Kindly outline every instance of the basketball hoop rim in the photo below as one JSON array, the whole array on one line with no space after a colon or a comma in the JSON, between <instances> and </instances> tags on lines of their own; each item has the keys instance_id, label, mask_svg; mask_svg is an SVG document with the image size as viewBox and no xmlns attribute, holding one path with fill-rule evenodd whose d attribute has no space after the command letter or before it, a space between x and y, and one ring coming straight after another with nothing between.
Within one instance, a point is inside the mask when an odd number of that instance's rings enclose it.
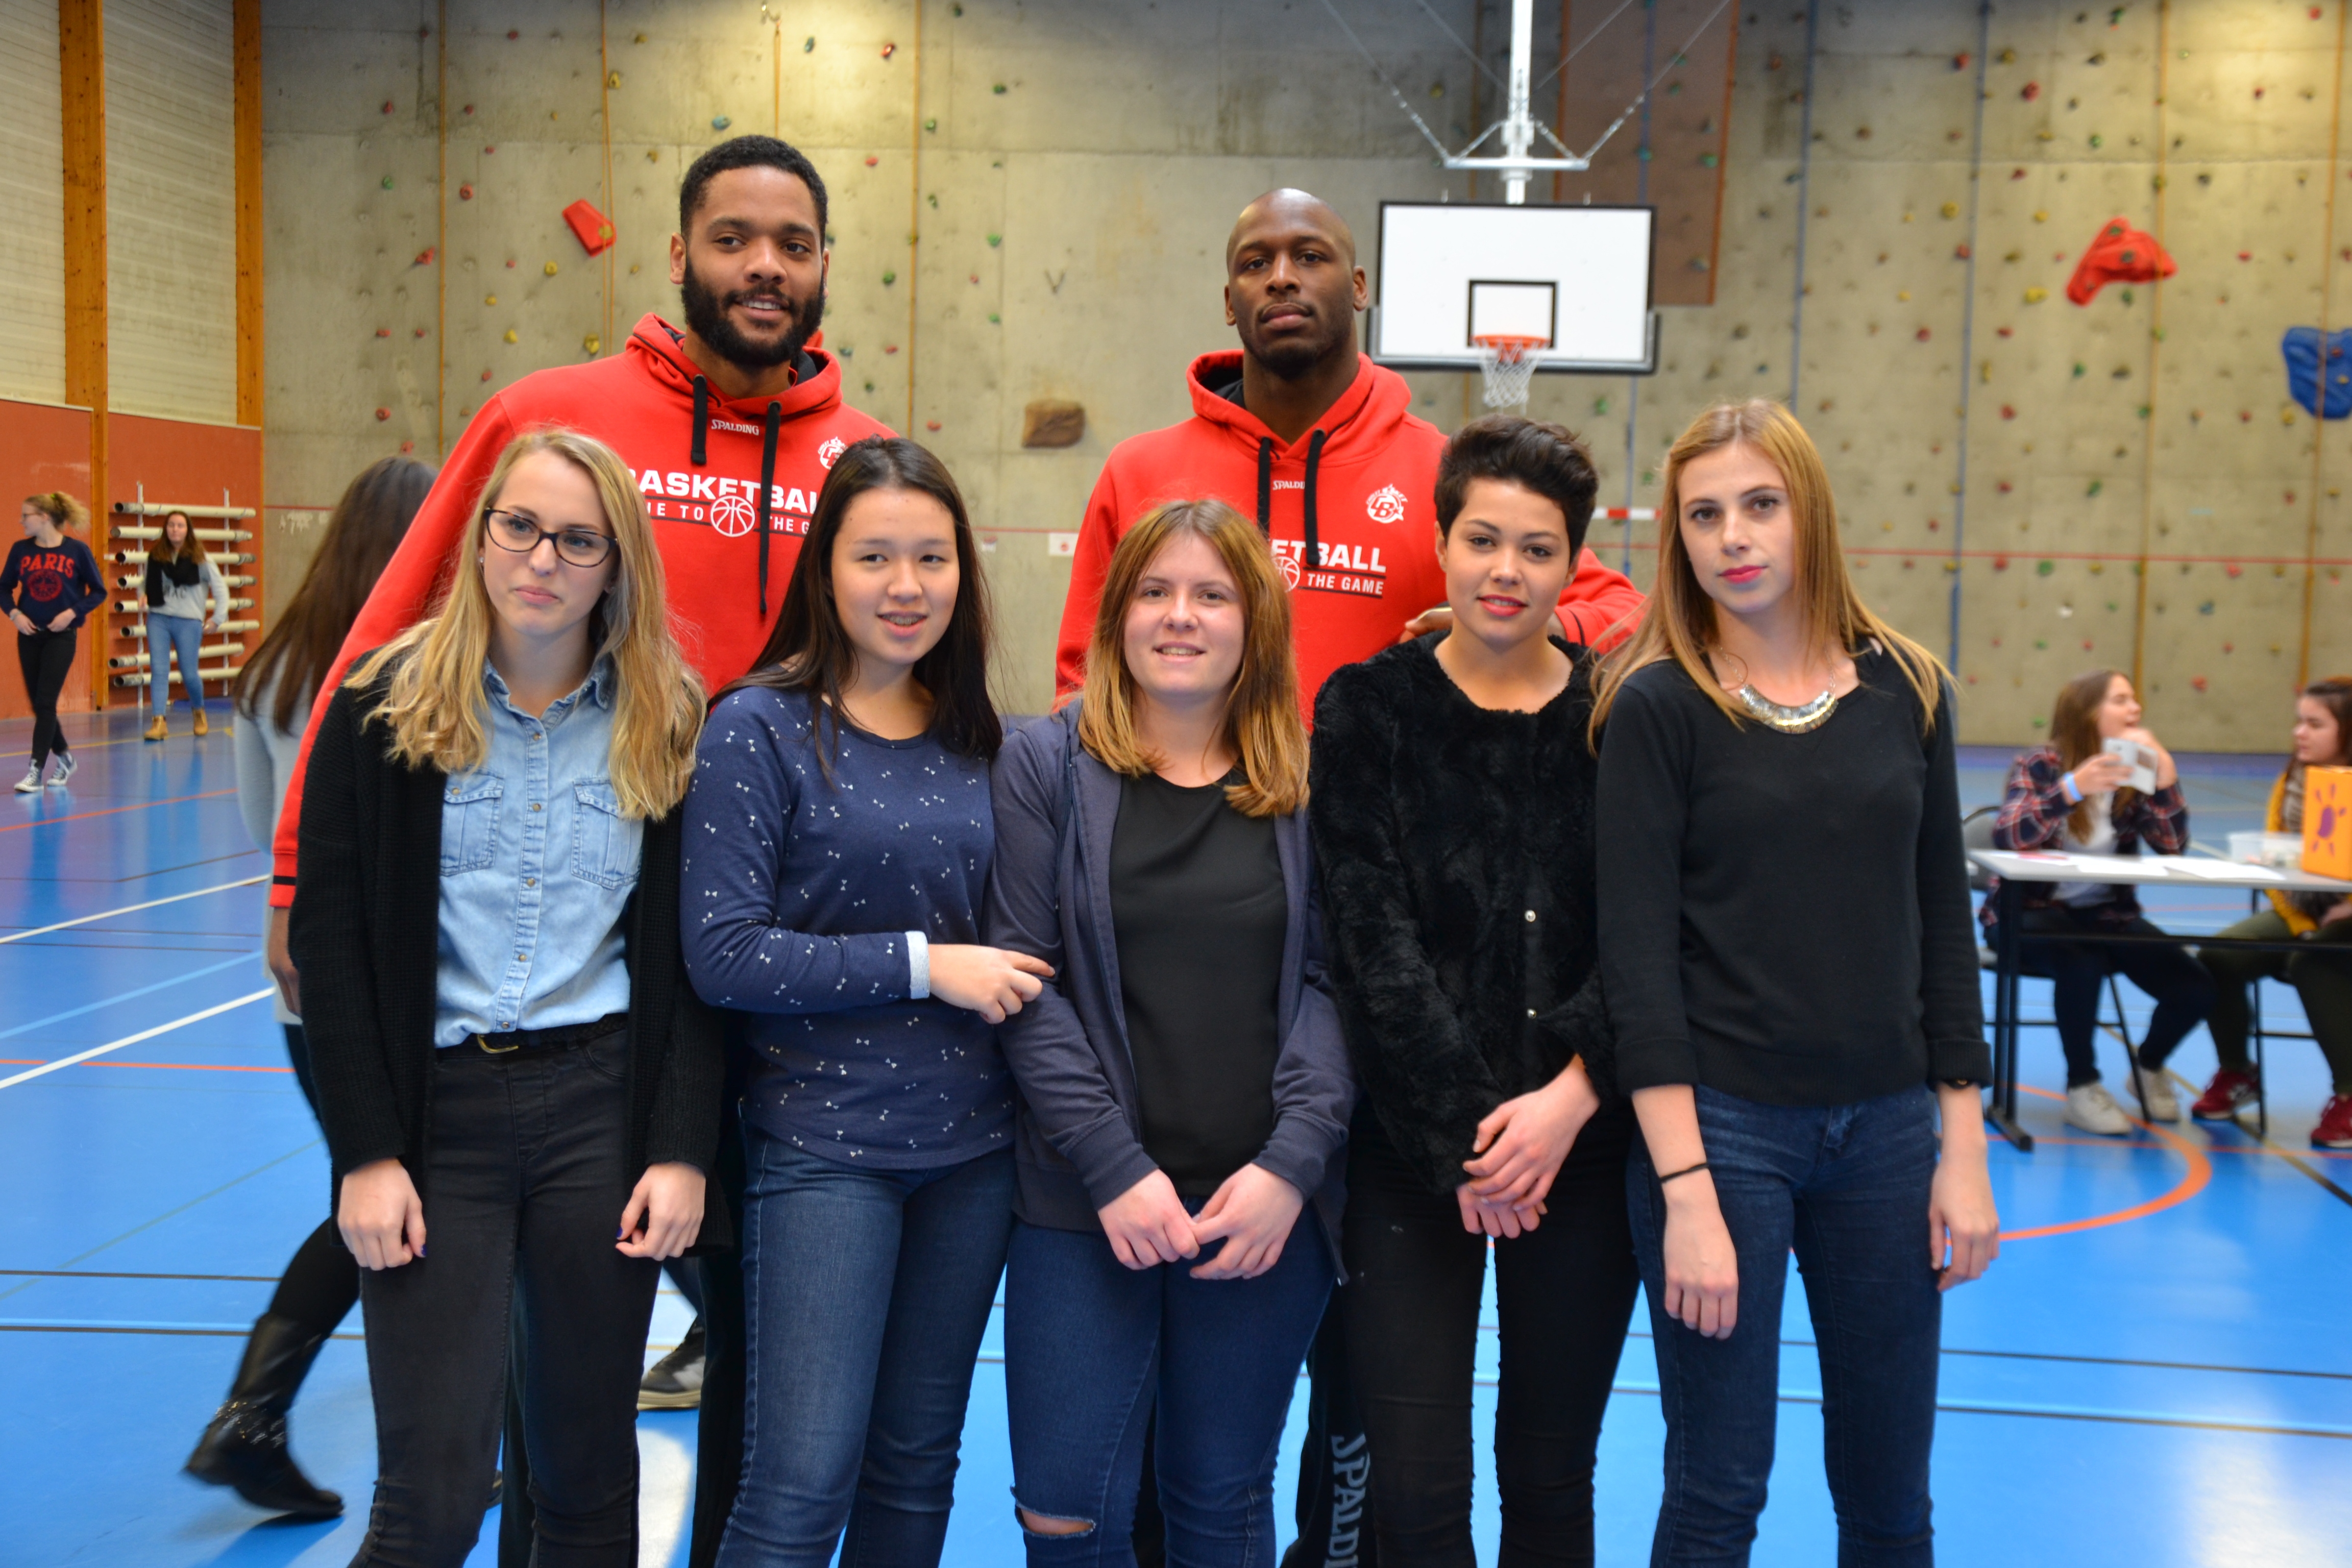
<instances>
[{"instance_id":1,"label":"basketball hoop rim","mask_svg":"<svg viewBox=\"0 0 2352 1568\"><path fill-rule=\"evenodd\" d=\"M1498 355L1507 354L1520 358L1531 352L1549 347L1549 340L1540 336L1527 334L1475 334L1470 340L1475 347Z\"/></svg>"}]
</instances>

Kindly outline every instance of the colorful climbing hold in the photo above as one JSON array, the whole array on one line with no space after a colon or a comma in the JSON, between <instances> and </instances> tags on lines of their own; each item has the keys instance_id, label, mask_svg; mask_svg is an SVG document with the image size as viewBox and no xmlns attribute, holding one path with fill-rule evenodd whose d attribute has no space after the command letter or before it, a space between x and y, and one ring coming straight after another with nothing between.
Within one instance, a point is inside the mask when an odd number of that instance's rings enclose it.
<instances>
[{"instance_id":1,"label":"colorful climbing hold","mask_svg":"<svg viewBox=\"0 0 2352 1568\"><path fill-rule=\"evenodd\" d=\"M880 54L881 58L886 60L890 59L895 54L897 47L895 42L886 41L881 47Z\"/></svg>"},{"instance_id":2,"label":"colorful climbing hold","mask_svg":"<svg viewBox=\"0 0 2352 1568\"><path fill-rule=\"evenodd\" d=\"M896 279L895 270L886 270L881 276L881 281L886 286L894 285Z\"/></svg>"},{"instance_id":3,"label":"colorful climbing hold","mask_svg":"<svg viewBox=\"0 0 2352 1568\"><path fill-rule=\"evenodd\" d=\"M865 163L867 167L873 167L877 166L880 160L877 155L869 154L865 158Z\"/></svg>"},{"instance_id":4,"label":"colorful climbing hold","mask_svg":"<svg viewBox=\"0 0 2352 1568\"><path fill-rule=\"evenodd\" d=\"M433 263L436 255L436 247L428 247L418 254L414 265L427 266Z\"/></svg>"},{"instance_id":5,"label":"colorful climbing hold","mask_svg":"<svg viewBox=\"0 0 2352 1568\"><path fill-rule=\"evenodd\" d=\"M387 174L381 178L381 188L387 190L394 189L395 184L394 176Z\"/></svg>"},{"instance_id":6,"label":"colorful climbing hold","mask_svg":"<svg viewBox=\"0 0 2352 1568\"><path fill-rule=\"evenodd\" d=\"M2095 497L2102 493L2104 481L2094 478L2088 484L2085 493L2086 497Z\"/></svg>"},{"instance_id":7,"label":"colorful climbing hold","mask_svg":"<svg viewBox=\"0 0 2352 1568\"><path fill-rule=\"evenodd\" d=\"M469 183L465 183L460 185L458 192L459 199L469 202L474 196L474 186Z\"/></svg>"},{"instance_id":8,"label":"colorful climbing hold","mask_svg":"<svg viewBox=\"0 0 2352 1568\"><path fill-rule=\"evenodd\" d=\"M999 82L992 85L992 94L1001 96L1006 94L1008 90L1007 83Z\"/></svg>"},{"instance_id":9,"label":"colorful climbing hold","mask_svg":"<svg viewBox=\"0 0 2352 1568\"><path fill-rule=\"evenodd\" d=\"M503 333L503 341L510 344L519 342L519 334L515 329L509 328Z\"/></svg>"},{"instance_id":10,"label":"colorful climbing hold","mask_svg":"<svg viewBox=\"0 0 2352 1568\"><path fill-rule=\"evenodd\" d=\"M1923 342L1930 341L1931 331L1928 327L1923 326L1916 330L1916 341Z\"/></svg>"},{"instance_id":11,"label":"colorful climbing hold","mask_svg":"<svg viewBox=\"0 0 2352 1568\"><path fill-rule=\"evenodd\" d=\"M926 427L928 431L937 433L942 428L941 422L935 420L926 421Z\"/></svg>"},{"instance_id":12,"label":"colorful climbing hold","mask_svg":"<svg viewBox=\"0 0 2352 1568\"><path fill-rule=\"evenodd\" d=\"M2054 562L2046 559L2037 562L2035 570L2037 575L2046 577L2053 574L2054 571Z\"/></svg>"},{"instance_id":13,"label":"colorful climbing hold","mask_svg":"<svg viewBox=\"0 0 2352 1568\"><path fill-rule=\"evenodd\" d=\"M994 248L1001 246L1002 235L991 232L986 237L986 241L990 247Z\"/></svg>"},{"instance_id":14,"label":"colorful climbing hold","mask_svg":"<svg viewBox=\"0 0 2352 1568\"><path fill-rule=\"evenodd\" d=\"M810 36L805 38L803 45L803 53L812 52L816 46L816 39L814 36Z\"/></svg>"},{"instance_id":15,"label":"colorful climbing hold","mask_svg":"<svg viewBox=\"0 0 2352 1568\"><path fill-rule=\"evenodd\" d=\"M1942 216L1948 220L1955 218L1959 215L1959 206L1958 203L1953 201L1947 201L1941 205L1939 210Z\"/></svg>"},{"instance_id":16,"label":"colorful climbing hold","mask_svg":"<svg viewBox=\"0 0 2352 1568\"><path fill-rule=\"evenodd\" d=\"M379 327L375 331L375 336L381 339L389 339L392 334L389 327Z\"/></svg>"},{"instance_id":17,"label":"colorful climbing hold","mask_svg":"<svg viewBox=\"0 0 2352 1568\"><path fill-rule=\"evenodd\" d=\"M731 124L731 118L727 115L722 114L712 117L710 122L712 129L719 131L727 130Z\"/></svg>"},{"instance_id":18,"label":"colorful climbing hold","mask_svg":"<svg viewBox=\"0 0 2352 1568\"><path fill-rule=\"evenodd\" d=\"M490 369L485 368L480 372L479 380L486 383L491 380L492 373Z\"/></svg>"},{"instance_id":19,"label":"colorful climbing hold","mask_svg":"<svg viewBox=\"0 0 2352 1568\"><path fill-rule=\"evenodd\" d=\"M601 336L593 333L585 336L583 341L583 348L587 353L593 355L601 353Z\"/></svg>"},{"instance_id":20,"label":"colorful climbing hold","mask_svg":"<svg viewBox=\"0 0 2352 1568\"><path fill-rule=\"evenodd\" d=\"M2004 420L2013 420L2016 416L2016 411L2012 405L2003 404L2000 410L2000 417Z\"/></svg>"},{"instance_id":21,"label":"colorful climbing hold","mask_svg":"<svg viewBox=\"0 0 2352 1568\"><path fill-rule=\"evenodd\" d=\"M374 411L374 416L380 422L388 421L391 416L391 411L388 407L379 406Z\"/></svg>"},{"instance_id":22,"label":"colorful climbing hold","mask_svg":"<svg viewBox=\"0 0 2352 1568\"><path fill-rule=\"evenodd\" d=\"M543 263L543 274L547 276L555 276L559 270L559 264L551 259Z\"/></svg>"},{"instance_id":23,"label":"colorful climbing hold","mask_svg":"<svg viewBox=\"0 0 2352 1568\"><path fill-rule=\"evenodd\" d=\"M2041 87L2038 81L2028 81L2021 89L2020 96L2024 100L2030 102L2038 99L2041 93Z\"/></svg>"},{"instance_id":24,"label":"colorful climbing hold","mask_svg":"<svg viewBox=\"0 0 2352 1568\"><path fill-rule=\"evenodd\" d=\"M2023 302L2030 305L2041 303L2049 297L2046 289L2038 286L2026 289L2023 292Z\"/></svg>"}]
</instances>

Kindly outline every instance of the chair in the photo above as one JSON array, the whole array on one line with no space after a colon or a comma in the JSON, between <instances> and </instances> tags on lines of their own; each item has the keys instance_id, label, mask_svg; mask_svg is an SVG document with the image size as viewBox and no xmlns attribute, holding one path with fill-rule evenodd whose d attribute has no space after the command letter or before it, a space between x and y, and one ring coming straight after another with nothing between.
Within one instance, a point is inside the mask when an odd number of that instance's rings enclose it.
<instances>
[{"instance_id":1,"label":"chair","mask_svg":"<svg viewBox=\"0 0 2352 1568\"><path fill-rule=\"evenodd\" d=\"M2144 1107L2145 1098L2136 1050L2131 1040L2117 975L2111 973L2107 975L2116 1022L2105 1026L2125 1045L2132 1073L2135 1097ZM1983 805L1966 813L1961 820L1964 850L1997 849L1993 836L2000 808ZM1969 883L1971 890L1981 895L1990 891L1995 879L1972 860L1969 862ZM1988 973L1998 969L1998 956L1989 945L1979 942L1979 967ZM2056 1020L2018 1018L2019 1026L2054 1027ZM2048 979L2049 975L2037 973L2021 956L2020 973Z\"/></svg>"}]
</instances>

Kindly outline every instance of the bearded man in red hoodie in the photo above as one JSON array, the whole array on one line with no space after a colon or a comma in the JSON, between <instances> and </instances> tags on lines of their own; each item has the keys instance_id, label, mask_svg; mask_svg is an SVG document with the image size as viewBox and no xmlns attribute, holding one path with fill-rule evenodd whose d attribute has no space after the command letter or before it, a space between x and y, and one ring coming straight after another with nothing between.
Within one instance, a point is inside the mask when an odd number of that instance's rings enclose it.
<instances>
[{"instance_id":1,"label":"bearded man in red hoodie","mask_svg":"<svg viewBox=\"0 0 2352 1568\"><path fill-rule=\"evenodd\" d=\"M1127 528L1161 501L1216 497L1258 521L1293 591L1295 640L1305 710L1331 670L1445 624L1444 578L1437 563L1433 487L1445 434L1410 413L1411 389L1401 376L1359 353L1353 320L1370 302L1351 230L1328 204L1302 190L1275 189L1244 207L1228 238L1224 313L1242 347L1199 356L1186 376L1193 416L1118 444L1104 466L1082 522L1056 649L1057 697L1077 690L1097 604L1112 552ZM1570 642L1602 647L1644 601L1630 581L1583 552L1558 614Z\"/></svg>"},{"instance_id":2,"label":"bearded man in red hoodie","mask_svg":"<svg viewBox=\"0 0 2352 1568\"><path fill-rule=\"evenodd\" d=\"M664 564L675 633L709 692L747 673L770 635L825 472L849 443L890 430L841 401L839 363L812 342L821 323L827 274L825 184L803 153L773 137L740 136L709 149L688 168L680 189L679 231L669 238L669 279L681 289L684 327L645 315L619 355L533 373L491 396L469 422L353 627L320 690L331 692L352 660L424 618L436 601L497 457L518 433L551 425L576 429L613 446L637 480ZM729 1254L704 1274L710 1347L705 1377L692 1563L711 1563L738 1477L740 1455L740 1282ZM324 701L317 701L277 826L268 961L290 1008L299 1013L299 979L286 949L286 921L293 895L303 778ZM511 1411L508 1507L501 1523L501 1563L519 1565L530 1547Z\"/></svg>"},{"instance_id":3,"label":"bearded man in red hoodie","mask_svg":"<svg viewBox=\"0 0 2352 1568\"><path fill-rule=\"evenodd\" d=\"M1351 230L1330 205L1304 191L1278 188L1248 204L1226 244L1225 315L1242 347L1199 356L1187 373L1192 418L1118 443L1104 466L1083 520L1056 647L1057 698L1076 692L1110 556L1125 529L1162 501L1214 496L1258 521L1290 586L1303 710L1333 669L1448 624L1433 493L1445 434L1410 413L1410 385L1358 353L1353 320L1370 302ZM1347 1372L1336 1302L1309 1355L1314 1382L1297 1506L1298 1531L1284 1568L1374 1568L1369 1454ZM1586 550L1557 608L1570 642L1606 647L1628 633L1644 596ZM1148 1464L1135 1535L1139 1562L1164 1562L1157 1500Z\"/></svg>"}]
</instances>

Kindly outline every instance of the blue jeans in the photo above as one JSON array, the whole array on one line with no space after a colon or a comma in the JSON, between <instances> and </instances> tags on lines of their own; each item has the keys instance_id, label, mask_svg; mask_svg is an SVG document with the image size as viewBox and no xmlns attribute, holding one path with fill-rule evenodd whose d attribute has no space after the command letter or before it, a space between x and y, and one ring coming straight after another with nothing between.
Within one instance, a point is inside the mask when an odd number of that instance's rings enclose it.
<instances>
[{"instance_id":1,"label":"blue jeans","mask_svg":"<svg viewBox=\"0 0 2352 1568\"><path fill-rule=\"evenodd\" d=\"M1005 1333L1008 1420L1018 1506L1047 1519L1086 1521L1093 1528L1067 1535L1024 1534L1031 1565L1134 1564L1132 1533L1147 1426L1156 1416L1155 1467L1170 1568L1259 1568L1275 1561L1273 1486L1279 1440L1303 1359L1334 1284L1335 1264L1312 1209L1301 1213L1277 1265L1254 1280L1196 1280L1190 1262L1132 1271L1118 1262L1104 1234L1017 1225L1007 1268Z\"/></svg>"},{"instance_id":2,"label":"blue jeans","mask_svg":"<svg viewBox=\"0 0 2352 1568\"><path fill-rule=\"evenodd\" d=\"M742 1479L718 1555L719 1568L825 1568L839 1543L841 1568L919 1568L939 1562L948 1527L961 1437L976 1359L1004 1264L1015 1178L1009 1149L944 1169L871 1171L803 1152L754 1128L746 1128L748 1176L741 1256L748 1303Z\"/></svg>"},{"instance_id":3,"label":"blue jeans","mask_svg":"<svg viewBox=\"0 0 2352 1568\"><path fill-rule=\"evenodd\" d=\"M1924 1086L1850 1105L1811 1108L1769 1107L1699 1086L1695 1092L1706 1157L1738 1263L1738 1325L1727 1340L1707 1339L1663 1312L1664 1197L1645 1149L1637 1143L1627 1188L1637 1258L1652 1313L1665 1425L1664 1491L1651 1558L1653 1568L1747 1563L1774 1457L1782 1308L1789 1251L1796 1251L1820 1352L1826 1475L1838 1519L1840 1568L1933 1563L1929 1470L1937 1381L1941 1300L1927 1251L1927 1221L1937 1151L1935 1100Z\"/></svg>"},{"instance_id":4,"label":"blue jeans","mask_svg":"<svg viewBox=\"0 0 2352 1568\"><path fill-rule=\"evenodd\" d=\"M152 612L147 617L150 649L151 702L156 712L169 708L169 654L176 654L182 680L191 710L200 710L205 706L199 666L201 638L205 625L203 620Z\"/></svg>"}]
</instances>

